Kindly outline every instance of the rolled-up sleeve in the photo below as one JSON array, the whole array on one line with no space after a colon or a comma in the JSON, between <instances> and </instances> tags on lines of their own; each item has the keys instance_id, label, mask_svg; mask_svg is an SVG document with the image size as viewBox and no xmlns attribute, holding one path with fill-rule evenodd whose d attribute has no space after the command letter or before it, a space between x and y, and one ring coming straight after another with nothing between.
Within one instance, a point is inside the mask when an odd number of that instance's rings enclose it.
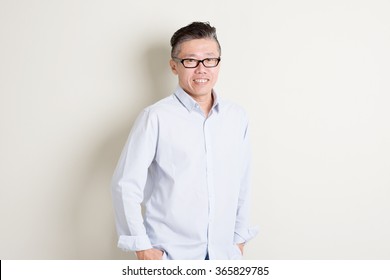
<instances>
[{"instance_id":1,"label":"rolled-up sleeve","mask_svg":"<svg viewBox=\"0 0 390 280\"><path fill-rule=\"evenodd\" d=\"M113 176L111 184L112 197L113 201L115 216L116 227L119 238L118 247L126 251L135 251L144 250L152 248L150 240L146 233L141 208L148 169L155 156L156 146L158 135L158 120L157 116L148 110L144 110L138 117L131 131L121 155Z\"/></svg>"}]
</instances>

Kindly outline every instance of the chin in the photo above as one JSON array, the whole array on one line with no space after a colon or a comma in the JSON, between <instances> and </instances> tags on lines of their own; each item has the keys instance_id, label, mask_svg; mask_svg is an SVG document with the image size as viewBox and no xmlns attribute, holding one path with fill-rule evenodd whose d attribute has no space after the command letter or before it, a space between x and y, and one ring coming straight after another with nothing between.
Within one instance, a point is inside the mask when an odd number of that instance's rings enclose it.
<instances>
[{"instance_id":1,"label":"chin","mask_svg":"<svg viewBox=\"0 0 390 280\"><path fill-rule=\"evenodd\" d=\"M211 94L211 90L207 90L209 91L196 91L192 94L194 95L199 96L205 96Z\"/></svg>"},{"instance_id":2,"label":"chin","mask_svg":"<svg viewBox=\"0 0 390 280\"><path fill-rule=\"evenodd\" d=\"M197 87L199 88L195 88L193 92L195 93L193 94L200 95L206 95L211 93L212 92L212 88L206 87L199 87L201 88Z\"/></svg>"},{"instance_id":3,"label":"chin","mask_svg":"<svg viewBox=\"0 0 390 280\"><path fill-rule=\"evenodd\" d=\"M197 87L187 88L189 89L182 88L189 94L195 96L204 96L212 93L212 88L207 87L203 87L195 86Z\"/></svg>"}]
</instances>

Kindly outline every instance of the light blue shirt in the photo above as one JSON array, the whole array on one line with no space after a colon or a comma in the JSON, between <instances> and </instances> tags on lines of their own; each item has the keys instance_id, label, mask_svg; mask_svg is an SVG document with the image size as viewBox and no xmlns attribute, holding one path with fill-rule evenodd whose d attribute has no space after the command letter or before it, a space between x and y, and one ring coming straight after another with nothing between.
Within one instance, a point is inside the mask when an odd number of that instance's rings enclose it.
<instances>
[{"instance_id":1,"label":"light blue shirt","mask_svg":"<svg viewBox=\"0 0 390 280\"><path fill-rule=\"evenodd\" d=\"M137 118L120 158L112 180L112 191L116 222L119 237L118 248L135 251L148 249L153 247L164 251L163 259L204 259L208 252L210 259L241 259L241 252L236 244L246 242L256 235L257 230L249 227L249 189L250 151L248 137L248 121L244 110L230 102L219 100L214 91L214 104L207 118L198 104L185 92L179 86L174 94L144 109ZM140 204L144 206L143 212Z\"/></svg>"}]
</instances>

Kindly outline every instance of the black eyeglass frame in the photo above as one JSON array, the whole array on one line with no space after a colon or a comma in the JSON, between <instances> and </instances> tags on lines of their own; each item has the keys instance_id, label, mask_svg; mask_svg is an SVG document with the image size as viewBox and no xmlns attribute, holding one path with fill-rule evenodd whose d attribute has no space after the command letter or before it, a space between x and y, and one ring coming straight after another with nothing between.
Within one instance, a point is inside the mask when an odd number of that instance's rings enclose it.
<instances>
[{"instance_id":1,"label":"black eyeglass frame","mask_svg":"<svg viewBox=\"0 0 390 280\"><path fill-rule=\"evenodd\" d=\"M193 59L189 58L182 59L177 57L171 57L175 60L179 62L186 68L196 68L198 67L200 63L202 63L204 67L209 68L213 68L217 67L221 60L221 57L215 58L206 58L202 60ZM206 66L203 62L210 59L216 59L217 61L216 65L214 66ZM196 66L190 67L184 65L184 62L187 60L197 61L197 62Z\"/></svg>"}]
</instances>

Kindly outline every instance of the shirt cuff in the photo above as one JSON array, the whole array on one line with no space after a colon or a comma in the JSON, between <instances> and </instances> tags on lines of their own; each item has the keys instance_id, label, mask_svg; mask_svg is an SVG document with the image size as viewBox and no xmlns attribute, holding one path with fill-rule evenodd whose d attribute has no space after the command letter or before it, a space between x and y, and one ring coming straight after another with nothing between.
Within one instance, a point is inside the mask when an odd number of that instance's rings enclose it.
<instances>
[{"instance_id":1,"label":"shirt cuff","mask_svg":"<svg viewBox=\"0 0 390 280\"><path fill-rule=\"evenodd\" d=\"M257 226L255 227L236 229L234 236L234 243L238 244L247 242L253 238L258 234L259 230L259 229Z\"/></svg>"},{"instance_id":2,"label":"shirt cuff","mask_svg":"<svg viewBox=\"0 0 390 280\"><path fill-rule=\"evenodd\" d=\"M138 251L150 249L152 248L152 246L148 236L146 235L136 236L132 236L122 235L119 237L118 246L119 248L125 251Z\"/></svg>"}]
</instances>

